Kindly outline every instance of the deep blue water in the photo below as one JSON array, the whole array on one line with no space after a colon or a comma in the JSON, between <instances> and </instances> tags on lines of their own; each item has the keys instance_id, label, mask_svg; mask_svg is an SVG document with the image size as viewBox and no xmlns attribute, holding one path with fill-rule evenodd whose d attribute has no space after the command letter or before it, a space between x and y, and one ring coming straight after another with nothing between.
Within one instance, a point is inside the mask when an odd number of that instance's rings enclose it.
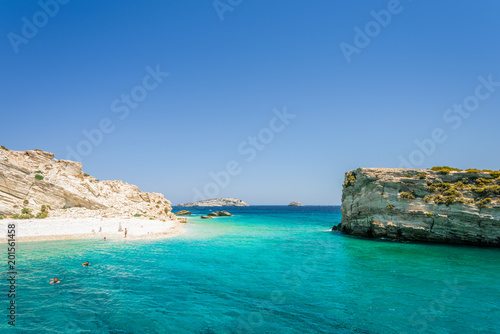
<instances>
[{"instance_id":1,"label":"deep blue water","mask_svg":"<svg viewBox=\"0 0 500 334\"><path fill-rule=\"evenodd\" d=\"M344 333L500 333L500 249L431 244L418 244L368 240L350 237L329 230L341 220L339 207L251 207L247 208L226 208L234 217L200 220L199 215L208 213L212 209L189 209L197 214L186 225L186 233L176 238L150 241L130 240L87 240L22 243L18 245L17 318L16 333ZM2 308L7 312L5 273L2 278ZM1 318L0 333L12 332L5 316ZM54 286L48 284L49 279L56 276L62 279L62 283ZM82 267L80 263L89 260L91 267ZM1 255L6 259L5 245Z\"/></svg>"}]
</instances>

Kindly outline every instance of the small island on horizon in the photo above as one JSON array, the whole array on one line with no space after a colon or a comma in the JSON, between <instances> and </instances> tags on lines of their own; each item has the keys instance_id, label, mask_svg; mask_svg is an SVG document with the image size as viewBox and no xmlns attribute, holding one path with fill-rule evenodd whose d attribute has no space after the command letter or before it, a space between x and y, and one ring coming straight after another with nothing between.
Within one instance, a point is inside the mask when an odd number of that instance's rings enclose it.
<instances>
[{"instance_id":1,"label":"small island on horizon","mask_svg":"<svg viewBox=\"0 0 500 334\"><path fill-rule=\"evenodd\" d=\"M177 205L177 207L248 207L249 205L241 200L233 198L217 198L215 199L211 199L193 202L189 203L185 203Z\"/></svg>"}]
</instances>

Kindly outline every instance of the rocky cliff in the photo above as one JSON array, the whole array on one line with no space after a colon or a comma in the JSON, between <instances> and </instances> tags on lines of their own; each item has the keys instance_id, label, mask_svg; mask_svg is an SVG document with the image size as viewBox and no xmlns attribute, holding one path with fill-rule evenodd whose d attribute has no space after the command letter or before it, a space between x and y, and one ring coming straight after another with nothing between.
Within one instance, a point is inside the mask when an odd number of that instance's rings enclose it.
<instances>
[{"instance_id":1,"label":"rocky cliff","mask_svg":"<svg viewBox=\"0 0 500 334\"><path fill-rule=\"evenodd\" d=\"M353 235L378 238L387 238L399 240L423 241L500 246L500 172L472 169L464 171L447 167L440 167L433 170L420 170L369 168L359 168L346 174L343 190L341 211L343 220L340 225L332 228Z\"/></svg>"},{"instance_id":2,"label":"rocky cliff","mask_svg":"<svg viewBox=\"0 0 500 334\"><path fill-rule=\"evenodd\" d=\"M166 219L176 217L171 212L171 203L160 194L142 192L136 186L118 181L101 181L83 172L81 163L64 160L54 160L54 154L38 150L26 151L11 151L3 147L0 150L0 216L14 215L29 219L31 215L71 218L96 217L146 217L158 219Z\"/></svg>"},{"instance_id":3,"label":"rocky cliff","mask_svg":"<svg viewBox=\"0 0 500 334\"><path fill-rule=\"evenodd\" d=\"M179 204L178 206L181 207L220 207L243 206L249 206L249 205L242 201L234 198L219 198L217 199L212 199L206 200L190 203Z\"/></svg>"}]
</instances>

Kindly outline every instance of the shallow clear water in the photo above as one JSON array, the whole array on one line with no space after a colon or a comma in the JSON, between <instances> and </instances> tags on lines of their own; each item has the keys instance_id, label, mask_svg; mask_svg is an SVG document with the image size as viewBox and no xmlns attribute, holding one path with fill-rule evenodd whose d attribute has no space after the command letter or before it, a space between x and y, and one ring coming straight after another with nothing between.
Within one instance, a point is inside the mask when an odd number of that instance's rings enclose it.
<instances>
[{"instance_id":1,"label":"shallow clear water","mask_svg":"<svg viewBox=\"0 0 500 334\"><path fill-rule=\"evenodd\" d=\"M235 216L210 220L192 219L183 235L172 239L148 241L116 240L88 240L24 243L18 245L17 317L16 332L29 333L367 333L500 333L500 249L430 244L417 244L359 239L328 231L342 219L337 207L251 207L247 208L228 208ZM2 309L7 313L5 268L2 278ZM0 332L12 332L4 316ZM49 279L58 276L63 283L53 286L48 284ZM90 260L91 267L83 267L79 264ZM201 209L195 213L208 213L210 209ZM4 244L1 255L6 259Z\"/></svg>"}]
</instances>

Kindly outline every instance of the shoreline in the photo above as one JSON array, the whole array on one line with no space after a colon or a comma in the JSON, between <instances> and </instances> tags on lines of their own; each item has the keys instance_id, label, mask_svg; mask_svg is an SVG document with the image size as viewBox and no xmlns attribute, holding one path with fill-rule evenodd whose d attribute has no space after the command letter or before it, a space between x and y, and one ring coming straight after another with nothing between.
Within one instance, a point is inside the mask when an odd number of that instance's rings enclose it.
<instances>
[{"instance_id":1,"label":"shoreline","mask_svg":"<svg viewBox=\"0 0 500 334\"><path fill-rule=\"evenodd\" d=\"M0 242L7 242L8 239L7 234L9 224L15 224L15 238L16 242L50 241L63 240L90 239L124 239L124 231L127 227L127 240L151 240L175 237L185 232L178 220L166 220L165 222L157 220L149 220L138 218L69 218L47 218L45 219L32 219L28 220L6 219L0 220Z\"/></svg>"}]
</instances>

